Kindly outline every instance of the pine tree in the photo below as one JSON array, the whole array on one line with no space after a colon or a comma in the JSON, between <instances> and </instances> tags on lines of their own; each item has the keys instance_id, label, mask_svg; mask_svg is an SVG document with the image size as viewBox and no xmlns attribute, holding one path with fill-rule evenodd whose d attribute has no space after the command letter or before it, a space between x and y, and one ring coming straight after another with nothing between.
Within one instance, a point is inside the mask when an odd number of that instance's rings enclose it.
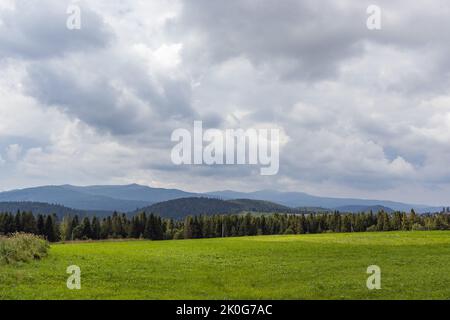
<instances>
[{"instance_id":1,"label":"pine tree","mask_svg":"<svg viewBox=\"0 0 450 320\"><path fill-rule=\"evenodd\" d=\"M185 218L184 225L184 239L192 239L194 234L193 229L193 221L191 216L189 216Z\"/></svg>"},{"instance_id":2,"label":"pine tree","mask_svg":"<svg viewBox=\"0 0 450 320\"><path fill-rule=\"evenodd\" d=\"M46 218L45 222L44 233L45 236L49 242L53 242L57 241L57 236L55 228L54 218L50 215L49 214Z\"/></svg>"},{"instance_id":3,"label":"pine tree","mask_svg":"<svg viewBox=\"0 0 450 320\"><path fill-rule=\"evenodd\" d=\"M139 219L137 216L133 216L135 217L132 217L131 224L130 233L130 237L136 239L140 237L140 228Z\"/></svg>"},{"instance_id":4,"label":"pine tree","mask_svg":"<svg viewBox=\"0 0 450 320\"><path fill-rule=\"evenodd\" d=\"M163 240L164 238L164 230L162 221L161 217L157 216L159 217L155 217L155 239L153 240Z\"/></svg>"},{"instance_id":5,"label":"pine tree","mask_svg":"<svg viewBox=\"0 0 450 320\"><path fill-rule=\"evenodd\" d=\"M103 219L101 226L101 238L103 239L107 239L111 237L112 235L112 220L110 216L109 216L105 219Z\"/></svg>"},{"instance_id":6,"label":"pine tree","mask_svg":"<svg viewBox=\"0 0 450 320\"><path fill-rule=\"evenodd\" d=\"M92 232L90 220L88 217L85 217L82 221L81 225L82 233L82 239L91 239L92 237Z\"/></svg>"},{"instance_id":7,"label":"pine tree","mask_svg":"<svg viewBox=\"0 0 450 320\"><path fill-rule=\"evenodd\" d=\"M28 233L35 234L37 230L36 220L34 216L31 212L24 212L22 216L22 222L23 232Z\"/></svg>"},{"instance_id":8,"label":"pine tree","mask_svg":"<svg viewBox=\"0 0 450 320\"><path fill-rule=\"evenodd\" d=\"M45 223L44 216L40 214L38 215L37 224L37 234L40 235L45 235Z\"/></svg>"},{"instance_id":9,"label":"pine tree","mask_svg":"<svg viewBox=\"0 0 450 320\"><path fill-rule=\"evenodd\" d=\"M72 235L72 231L71 227L72 223L72 218L69 216L64 216L60 224L60 232L61 240L66 241L71 240Z\"/></svg>"},{"instance_id":10,"label":"pine tree","mask_svg":"<svg viewBox=\"0 0 450 320\"><path fill-rule=\"evenodd\" d=\"M93 240L99 240L101 236L101 229L99 220L94 216L92 220L92 226L91 224L92 231L91 236Z\"/></svg>"},{"instance_id":11,"label":"pine tree","mask_svg":"<svg viewBox=\"0 0 450 320\"><path fill-rule=\"evenodd\" d=\"M15 231L18 232L22 232L23 230L22 219L22 215L20 211L18 211L15 216L14 221Z\"/></svg>"}]
</instances>

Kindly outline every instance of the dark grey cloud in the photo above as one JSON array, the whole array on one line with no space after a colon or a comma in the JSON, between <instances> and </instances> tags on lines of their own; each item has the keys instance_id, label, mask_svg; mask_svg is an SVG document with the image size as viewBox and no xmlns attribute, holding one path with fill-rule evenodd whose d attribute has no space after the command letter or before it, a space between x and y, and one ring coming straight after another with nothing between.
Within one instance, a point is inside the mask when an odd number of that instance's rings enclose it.
<instances>
[{"instance_id":1,"label":"dark grey cloud","mask_svg":"<svg viewBox=\"0 0 450 320\"><path fill-rule=\"evenodd\" d=\"M192 118L194 112L190 105L190 88L184 82L168 78L158 79L156 83L142 68L145 66L125 61L128 57L112 56L106 51L93 58L80 59L76 55L73 60L62 60L34 63L28 65L27 93L46 105L59 107L89 124L100 129L119 135L146 132L153 127L153 123L162 120Z\"/></svg>"},{"instance_id":2,"label":"dark grey cloud","mask_svg":"<svg viewBox=\"0 0 450 320\"><path fill-rule=\"evenodd\" d=\"M191 90L189 81L180 76L167 75L150 67L145 59L134 52L132 47L122 47L112 25L106 23L101 11L94 11L87 2L77 1L46 0L37 5L25 0L14 1L14 10L4 10L0 12L0 52L3 58L9 61L21 61L26 74L23 80L24 92L45 106L54 107L83 121L98 130L119 135L128 135L154 131L150 136L167 135L169 129L155 129L161 127L161 123L195 118L195 113L191 106ZM70 4L79 5L81 10L81 30L70 30L66 27L67 9Z\"/></svg>"},{"instance_id":3,"label":"dark grey cloud","mask_svg":"<svg viewBox=\"0 0 450 320\"><path fill-rule=\"evenodd\" d=\"M243 56L259 66L270 65L278 70L281 77L310 80L327 78L336 74L339 63L362 51L360 40L365 33L364 11L360 12L358 20L358 10L363 6L352 7L340 6L334 2L327 2L325 6L321 1L298 1L294 0L278 1L252 1L246 0L226 1L188 0L183 2L182 13L169 27L175 37L179 35L186 36L188 43L185 53L188 59L199 59L211 63L219 63L236 56ZM190 33L192 42L188 42Z\"/></svg>"},{"instance_id":4,"label":"dark grey cloud","mask_svg":"<svg viewBox=\"0 0 450 320\"><path fill-rule=\"evenodd\" d=\"M449 82L450 68L448 57L450 53L450 35L446 31L450 26L448 18L448 5L442 0L427 2L423 1L413 4L402 1L395 3L383 0L377 2L382 11L382 30L372 31L367 29L366 22L368 16L366 9L372 2L293 0L278 1L274 0L260 1L242 0L220 1L196 0L182 1L181 15L168 24L168 28L175 39L185 42L184 57L189 61L201 61L205 64L219 64L229 59L240 57L247 59L260 68L271 68L280 79L314 81L336 79L343 65L356 57L361 57L369 50L378 50L377 46L367 46L368 42L380 46L395 48L400 54L392 59L403 59L413 54L417 54L429 57L427 65L421 67L421 73L416 73L412 70L396 82L388 85L387 89L406 93L445 91Z\"/></svg>"},{"instance_id":5,"label":"dark grey cloud","mask_svg":"<svg viewBox=\"0 0 450 320\"><path fill-rule=\"evenodd\" d=\"M57 0L45 0L38 3L27 0L14 0L15 10L6 10L0 11L0 19L2 23L0 27L0 57L7 58L24 58L39 59L61 55L78 51L83 51L106 46L113 39L113 34L100 17L81 2L76 3L82 8L82 28L76 31L70 30L66 27L66 21L69 16L66 12L71 1Z\"/></svg>"}]
</instances>

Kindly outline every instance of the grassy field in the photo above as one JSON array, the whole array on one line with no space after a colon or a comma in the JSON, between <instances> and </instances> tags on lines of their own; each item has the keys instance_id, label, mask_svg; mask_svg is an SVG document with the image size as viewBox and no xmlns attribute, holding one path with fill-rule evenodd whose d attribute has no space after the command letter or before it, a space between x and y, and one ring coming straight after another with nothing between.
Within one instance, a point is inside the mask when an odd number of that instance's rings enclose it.
<instances>
[{"instance_id":1,"label":"grassy field","mask_svg":"<svg viewBox=\"0 0 450 320\"><path fill-rule=\"evenodd\" d=\"M450 299L450 232L394 232L390 233L333 234L291 236L277 236L154 242L142 241L86 243L52 245L49 256L43 260L17 266L0 266L0 299ZM78 265L82 271L82 290L74 291L66 289L66 268L70 265ZM369 265L379 265L382 271L382 290L369 291L366 286L366 270Z\"/></svg>"}]
</instances>

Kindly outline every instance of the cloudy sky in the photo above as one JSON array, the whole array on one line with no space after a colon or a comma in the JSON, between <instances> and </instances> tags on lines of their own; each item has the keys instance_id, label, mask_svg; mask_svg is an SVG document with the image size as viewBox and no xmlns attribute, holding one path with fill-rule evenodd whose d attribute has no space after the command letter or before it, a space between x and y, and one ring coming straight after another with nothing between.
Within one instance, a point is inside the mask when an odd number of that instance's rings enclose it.
<instances>
[{"instance_id":1,"label":"cloudy sky","mask_svg":"<svg viewBox=\"0 0 450 320\"><path fill-rule=\"evenodd\" d=\"M95 0L77 1L55 0L0 0L0 190L47 184L117 184L138 183L158 187L175 187L193 191L232 189L243 191L266 189L302 191L318 195L379 198L440 205L450 203L450 7L448 0L387 1L247 0ZM176 128L192 128L194 120L202 120L208 128L279 128L282 133L279 175L261 177L257 166L174 166L170 160L171 134ZM368 30L366 9L373 3L382 9L381 30ZM69 30L66 26L68 6L74 3L81 7L81 30Z\"/></svg>"}]
</instances>

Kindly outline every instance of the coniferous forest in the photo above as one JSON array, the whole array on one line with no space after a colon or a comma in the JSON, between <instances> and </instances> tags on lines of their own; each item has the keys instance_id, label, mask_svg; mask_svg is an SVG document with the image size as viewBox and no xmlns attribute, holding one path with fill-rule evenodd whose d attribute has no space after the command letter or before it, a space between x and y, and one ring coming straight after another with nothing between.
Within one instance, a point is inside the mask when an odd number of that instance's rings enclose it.
<instances>
[{"instance_id":1,"label":"coniferous forest","mask_svg":"<svg viewBox=\"0 0 450 320\"><path fill-rule=\"evenodd\" d=\"M0 235L6 235L18 232L23 232L39 235L51 242L78 240L135 239L166 240L248 236L265 235L296 234L308 234L332 232L400 231L423 230L450 230L450 214L445 212L433 214L419 215L412 211L408 213L400 212L390 213L382 212L375 213L344 214L339 212L310 214L283 214L261 215L254 214L198 216L189 216L182 220L178 220L162 218L153 214L140 213L131 217L124 214L115 213L105 218L70 216L59 219L54 215L34 215L30 212L0 213Z\"/></svg>"}]
</instances>

